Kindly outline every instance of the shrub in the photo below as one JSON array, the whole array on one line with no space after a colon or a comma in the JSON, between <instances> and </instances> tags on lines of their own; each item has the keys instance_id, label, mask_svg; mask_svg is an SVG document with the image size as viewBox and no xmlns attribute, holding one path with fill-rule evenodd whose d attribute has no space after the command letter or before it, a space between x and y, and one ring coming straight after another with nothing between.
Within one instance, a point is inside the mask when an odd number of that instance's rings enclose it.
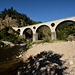
<instances>
[{"instance_id":1,"label":"shrub","mask_svg":"<svg viewBox=\"0 0 75 75\"><path fill-rule=\"evenodd\" d=\"M43 44L45 42L50 42L50 39L46 38L43 40Z\"/></svg>"}]
</instances>

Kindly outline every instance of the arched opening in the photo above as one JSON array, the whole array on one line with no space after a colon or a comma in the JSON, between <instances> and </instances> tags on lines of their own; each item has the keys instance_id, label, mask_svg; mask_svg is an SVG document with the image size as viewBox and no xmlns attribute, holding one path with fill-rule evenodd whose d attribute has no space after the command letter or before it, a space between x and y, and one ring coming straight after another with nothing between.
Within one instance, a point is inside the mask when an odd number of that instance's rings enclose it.
<instances>
[{"instance_id":1,"label":"arched opening","mask_svg":"<svg viewBox=\"0 0 75 75\"><path fill-rule=\"evenodd\" d=\"M17 30L18 35L20 35L20 29Z\"/></svg>"},{"instance_id":2,"label":"arched opening","mask_svg":"<svg viewBox=\"0 0 75 75\"><path fill-rule=\"evenodd\" d=\"M51 32L50 28L46 25L43 25L39 27L38 28L36 31L38 34L38 40L42 40L46 38L49 39L51 39Z\"/></svg>"},{"instance_id":3,"label":"arched opening","mask_svg":"<svg viewBox=\"0 0 75 75\"><path fill-rule=\"evenodd\" d=\"M54 27L55 25L55 23L52 23L51 26Z\"/></svg>"},{"instance_id":4,"label":"arched opening","mask_svg":"<svg viewBox=\"0 0 75 75\"><path fill-rule=\"evenodd\" d=\"M57 39L60 40L66 40L68 36L75 33L75 22L74 21L66 20L68 21L64 21L59 24L58 25L56 28Z\"/></svg>"},{"instance_id":5,"label":"arched opening","mask_svg":"<svg viewBox=\"0 0 75 75\"><path fill-rule=\"evenodd\" d=\"M24 30L23 35L26 40L28 39L32 39L33 35L33 33L31 29L29 28L28 28Z\"/></svg>"}]
</instances>

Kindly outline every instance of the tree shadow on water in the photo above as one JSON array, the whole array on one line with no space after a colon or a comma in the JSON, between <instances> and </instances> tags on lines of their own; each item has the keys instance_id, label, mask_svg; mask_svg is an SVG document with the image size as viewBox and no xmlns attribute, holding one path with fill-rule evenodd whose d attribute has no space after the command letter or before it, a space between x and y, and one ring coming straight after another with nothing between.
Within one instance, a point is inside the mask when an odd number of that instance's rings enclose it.
<instances>
[{"instance_id":1,"label":"tree shadow on water","mask_svg":"<svg viewBox=\"0 0 75 75\"><path fill-rule=\"evenodd\" d=\"M59 59L63 56L62 55L56 54L54 54L54 53L50 51L46 52L48 51L44 51L42 52L41 53L36 55L37 56L30 56L27 60L26 62L22 62L21 65L21 67L19 69L20 75L64 75L64 70L68 69L64 66L62 65L66 62Z\"/></svg>"}]
</instances>

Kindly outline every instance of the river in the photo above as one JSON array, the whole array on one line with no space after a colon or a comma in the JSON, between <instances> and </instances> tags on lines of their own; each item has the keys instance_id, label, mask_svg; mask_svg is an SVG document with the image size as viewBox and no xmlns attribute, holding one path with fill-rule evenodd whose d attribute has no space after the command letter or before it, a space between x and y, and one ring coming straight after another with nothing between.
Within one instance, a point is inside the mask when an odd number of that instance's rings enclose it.
<instances>
[{"instance_id":1,"label":"river","mask_svg":"<svg viewBox=\"0 0 75 75\"><path fill-rule=\"evenodd\" d=\"M25 46L13 46L15 47L7 48L0 48L0 75L16 75L17 69L19 67L20 63L20 59L16 59L16 57L23 53L23 52L27 50Z\"/></svg>"}]
</instances>

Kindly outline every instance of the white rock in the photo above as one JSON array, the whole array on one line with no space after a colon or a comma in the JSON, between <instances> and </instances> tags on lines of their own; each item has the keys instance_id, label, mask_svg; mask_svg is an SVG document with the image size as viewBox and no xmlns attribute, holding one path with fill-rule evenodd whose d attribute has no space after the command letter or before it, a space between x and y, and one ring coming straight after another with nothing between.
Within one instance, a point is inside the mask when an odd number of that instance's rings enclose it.
<instances>
[{"instance_id":1,"label":"white rock","mask_svg":"<svg viewBox=\"0 0 75 75\"><path fill-rule=\"evenodd\" d=\"M69 64L72 65L73 65L73 61L69 61Z\"/></svg>"},{"instance_id":2,"label":"white rock","mask_svg":"<svg viewBox=\"0 0 75 75\"><path fill-rule=\"evenodd\" d=\"M19 59L21 56L23 55L19 55Z\"/></svg>"}]
</instances>

